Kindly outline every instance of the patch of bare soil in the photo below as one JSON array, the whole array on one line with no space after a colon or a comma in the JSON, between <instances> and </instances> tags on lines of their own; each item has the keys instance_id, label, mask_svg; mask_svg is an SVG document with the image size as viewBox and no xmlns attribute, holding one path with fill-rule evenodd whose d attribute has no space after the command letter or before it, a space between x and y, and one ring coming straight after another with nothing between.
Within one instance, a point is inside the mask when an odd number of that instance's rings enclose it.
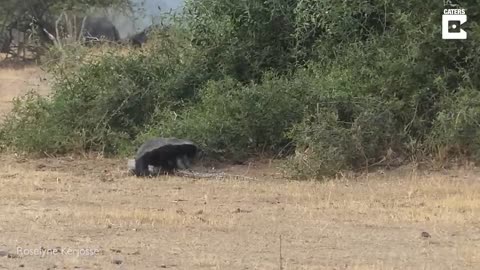
<instances>
[{"instance_id":1,"label":"patch of bare soil","mask_svg":"<svg viewBox=\"0 0 480 270\"><path fill-rule=\"evenodd\" d=\"M13 108L12 102L14 98L24 95L28 91L33 90L43 95L45 95L49 93L50 86L48 85L47 74L38 67L33 65L29 66L19 67L0 67L0 119Z\"/></svg>"},{"instance_id":2,"label":"patch of bare soil","mask_svg":"<svg viewBox=\"0 0 480 270\"><path fill-rule=\"evenodd\" d=\"M466 170L435 172L420 172L406 168L402 171L372 174L358 178L345 178L322 182L298 182L282 179L273 165L266 163L221 168L228 172L250 176L256 180L223 179L219 180L181 178L177 177L137 178L126 174L126 160L87 158L38 159L32 160L0 155L0 269L156 269L480 269L480 184L478 171Z\"/></svg>"}]
</instances>

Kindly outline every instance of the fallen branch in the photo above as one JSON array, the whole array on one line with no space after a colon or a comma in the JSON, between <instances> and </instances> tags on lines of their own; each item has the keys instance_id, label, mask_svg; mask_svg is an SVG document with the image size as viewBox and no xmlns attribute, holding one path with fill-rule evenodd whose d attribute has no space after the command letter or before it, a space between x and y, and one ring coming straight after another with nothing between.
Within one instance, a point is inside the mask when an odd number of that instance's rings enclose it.
<instances>
[{"instance_id":1,"label":"fallen branch","mask_svg":"<svg viewBox=\"0 0 480 270\"><path fill-rule=\"evenodd\" d=\"M256 178L254 178L242 175L238 175L228 174L223 172L213 173L204 173L189 171L183 170L179 170L175 172L175 176L194 178L202 178L213 179L211 178L219 179L232 178L246 180L256 180Z\"/></svg>"}]
</instances>

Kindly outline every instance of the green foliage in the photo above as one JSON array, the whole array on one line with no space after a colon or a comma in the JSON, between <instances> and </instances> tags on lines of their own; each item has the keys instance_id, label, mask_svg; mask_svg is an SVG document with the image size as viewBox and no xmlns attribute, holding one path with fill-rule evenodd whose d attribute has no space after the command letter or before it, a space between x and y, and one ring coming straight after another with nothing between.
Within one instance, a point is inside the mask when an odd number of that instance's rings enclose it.
<instances>
[{"instance_id":1,"label":"green foliage","mask_svg":"<svg viewBox=\"0 0 480 270\"><path fill-rule=\"evenodd\" d=\"M296 154L291 158L290 166L297 177L319 177L325 175L331 175L343 170L353 170L361 168L367 168L373 164L384 161L393 149L398 149L402 134L398 133L398 124L395 119L393 110L394 105L385 103L377 98L372 97L350 98L346 97L340 98L331 97L318 104L315 112L305 117L303 121L293 127L289 135L294 141L297 148Z\"/></svg>"},{"instance_id":2,"label":"green foliage","mask_svg":"<svg viewBox=\"0 0 480 270\"><path fill-rule=\"evenodd\" d=\"M449 156L474 156L476 160L480 160L480 91L469 88L462 88L456 94L443 98L441 108L434 121L434 127L429 139L429 144L433 149L430 150L435 152L435 148L440 148L448 152Z\"/></svg>"},{"instance_id":3,"label":"green foliage","mask_svg":"<svg viewBox=\"0 0 480 270\"><path fill-rule=\"evenodd\" d=\"M293 32L294 32L293 12L296 1L286 0L258 1L254 0L242 1L229 1L202 0L198 1L186 1L186 19L192 34L193 43L198 49L206 52L209 69L220 69L241 82L247 82L260 79L264 71L271 69L278 71L289 71L294 60L290 51L294 48Z\"/></svg>"},{"instance_id":4,"label":"green foliage","mask_svg":"<svg viewBox=\"0 0 480 270\"><path fill-rule=\"evenodd\" d=\"M173 111L160 111L154 119L153 124L143 137L166 136L186 137L190 138L204 148L207 153L218 157L243 158L253 154L257 154L261 151L273 153L280 150L287 142L284 134L293 124L301 119L303 110L301 100L291 93L296 86L283 79L267 74L262 85L251 85L245 86L231 78L227 78L221 81L210 82L199 92L200 100L196 105L188 108L178 114Z\"/></svg>"},{"instance_id":5,"label":"green foliage","mask_svg":"<svg viewBox=\"0 0 480 270\"><path fill-rule=\"evenodd\" d=\"M3 123L0 132L0 137L2 148L7 147L12 147L16 148L20 145L24 151L35 152L48 151L59 146L57 145L52 145L52 148L46 149L37 147L38 144L51 139L49 135L45 136L52 127L52 125L48 126L45 120L48 108L48 100L33 92L29 92L24 97L14 99L14 107L12 111L5 119L5 123ZM41 126L41 129L36 129Z\"/></svg>"},{"instance_id":6,"label":"green foliage","mask_svg":"<svg viewBox=\"0 0 480 270\"><path fill-rule=\"evenodd\" d=\"M176 109L183 106L183 103L194 97L195 93L186 84L195 83L195 74L202 68L192 61L195 57L186 50L182 50L183 56L172 58L170 54L179 47L171 43L170 47L154 48L147 52L136 51L123 56L111 50L106 52L98 58L86 59L79 55L85 62L67 67L63 62L51 70L55 75L55 85L50 99L32 96L17 104L12 117L7 119L3 129L4 133L10 134L6 139L8 146L27 151L46 151L52 153L64 153L70 151L81 151L90 150L108 153L118 153L126 147L122 144L132 141L150 119L156 107ZM52 136L47 140L37 140L28 142L31 130L37 130L33 135L43 131L46 136ZM49 127L56 127L57 132Z\"/></svg>"},{"instance_id":7,"label":"green foliage","mask_svg":"<svg viewBox=\"0 0 480 270\"><path fill-rule=\"evenodd\" d=\"M250 157L262 153L273 155L280 153L292 154L289 161L293 174L303 179L331 175L343 170L355 170L380 165L393 165L395 161L431 157L444 148L450 156L460 156L480 160L480 96L480 12L475 10L476 1L463 1L468 15L468 40L454 41L441 39L441 2L434 0L419 2L405 1L355 0L351 1L275 0L263 1L193 0L187 2L184 15L164 34L143 51L131 51L122 56L111 53L90 61L82 54L85 64L71 65L75 50L67 50L67 58L57 66L54 92L50 99L31 96L17 103L15 110L0 129L0 145L30 151L56 153L91 150L114 154L129 151L148 137L156 136L189 138L197 143L212 157L234 159Z\"/></svg>"}]
</instances>

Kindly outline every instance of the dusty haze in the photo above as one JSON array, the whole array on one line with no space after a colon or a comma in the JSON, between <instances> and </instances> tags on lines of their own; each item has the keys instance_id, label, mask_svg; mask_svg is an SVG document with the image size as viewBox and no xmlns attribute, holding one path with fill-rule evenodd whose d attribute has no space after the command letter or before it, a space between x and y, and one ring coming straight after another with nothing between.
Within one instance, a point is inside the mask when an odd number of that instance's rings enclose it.
<instances>
[{"instance_id":1,"label":"dusty haze","mask_svg":"<svg viewBox=\"0 0 480 270\"><path fill-rule=\"evenodd\" d=\"M184 2L183 0L131 0L133 7L133 14L129 12L125 12L113 9L99 10L94 10L91 12L95 15L101 15L106 16L114 23L118 30L121 38L125 38L141 31L153 23L158 23L160 19L160 14L172 11L178 11L182 6Z\"/></svg>"}]
</instances>

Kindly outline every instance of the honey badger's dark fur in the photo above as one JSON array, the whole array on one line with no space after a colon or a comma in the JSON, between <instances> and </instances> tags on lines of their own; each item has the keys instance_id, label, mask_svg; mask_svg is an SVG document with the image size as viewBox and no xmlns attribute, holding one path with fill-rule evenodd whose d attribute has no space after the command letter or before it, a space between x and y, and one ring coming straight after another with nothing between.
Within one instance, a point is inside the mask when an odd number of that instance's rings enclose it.
<instances>
[{"instance_id":1,"label":"honey badger's dark fur","mask_svg":"<svg viewBox=\"0 0 480 270\"><path fill-rule=\"evenodd\" d=\"M135 175L140 176L145 176L154 173L150 170L149 166L159 170L159 173L173 173L178 169L188 169L191 165L197 153L197 147L192 142L185 140L157 138L146 142L138 149L135 161L129 161L129 166Z\"/></svg>"}]
</instances>

